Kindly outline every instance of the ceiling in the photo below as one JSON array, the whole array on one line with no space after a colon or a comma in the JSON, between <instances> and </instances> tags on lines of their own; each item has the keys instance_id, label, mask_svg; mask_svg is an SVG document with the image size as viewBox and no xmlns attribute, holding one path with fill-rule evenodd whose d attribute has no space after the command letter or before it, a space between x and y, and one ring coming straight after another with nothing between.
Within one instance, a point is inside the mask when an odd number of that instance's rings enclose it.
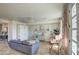
<instances>
[{"instance_id":1,"label":"ceiling","mask_svg":"<svg viewBox=\"0 0 79 59\"><path fill-rule=\"evenodd\" d=\"M53 3L5 3L1 4L0 2L0 16L1 18L5 18L15 20L19 20L24 22L35 21L48 20L54 20L60 18L58 17L62 17L63 11L63 5L65 4L61 4L57 3L59 4Z\"/></svg>"}]
</instances>

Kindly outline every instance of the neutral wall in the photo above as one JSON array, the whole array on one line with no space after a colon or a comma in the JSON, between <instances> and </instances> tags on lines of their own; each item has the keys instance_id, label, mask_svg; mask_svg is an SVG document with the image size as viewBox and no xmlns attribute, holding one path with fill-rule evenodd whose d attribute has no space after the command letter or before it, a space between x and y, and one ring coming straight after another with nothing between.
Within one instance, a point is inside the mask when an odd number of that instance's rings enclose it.
<instances>
[{"instance_id":1,"label":"neutral wall","mask_svg":"<svg viewBox=\"0 0 79 59\"><path fill-rule=\"evenodd\" d=\"M8 24L8 42L9 40L17 40L17 39L26 40L28 39L28 36L29 34L28 34L28 27L26 23L20 22L21 21L7 20L7 19L0 19L0 23L7 23ZM18 28L18 26L22 26L23 28ZM20 31L21 30L21 32ZM19 30L19 31L18 30ZM22 33L22 34L21 34Z\"/></svg>"},{"instance_id":2,"label":"neutral wall","mask_svg":"<svg viewBox=\"0 0 79 59\"><path fill-rule=\"evenodd\" d=\"M53 30L59 28L58 25L58 23L37 23L39 24L35 23L30 25L29 26L30 37L29 35L30 39L32 39L31 36L32 38L32 34L34 31L36 29L41 32L40 29L40 25L42 27L44 35L44 37L40 37L40 40L48 41L50 36L50 32L52 31L53 33ZM48 31L48 29L49 29L49 30Z\"/></svg>"},{"instance_id":3,"label":"neutral wall","mask_svg":"<svg viewBox=\"0 0 79 59\"><path fill-rule=\"evenodd\" d=\"M20 39L22 40L20 41L27 40L28 40L29 31L28 30L28 26L22 24L18 24L17 27L18 31L17 29L17 38Z\"/></svg>"},{"instance_id":4,"label":"neutral wall","mask_svg":"<svg viewBox=\"0 0 79 59\"><path fill-rule=\"evenodd\" d=\"M48 41L50 33L50 31L52 31L57 28L61 29L59 28L60 26L59 25L59 21L55 21L51 22L52 21L44 22L30 23L26 24L28 23L24 23L19 21L16 21L12 20L8 22L8 40L12 40L16 39L14 40L21 39L22 40L33 39L30 37L32 33L34 30L35 29L37 28L39 30L40 25L42 25L45 31L44 36L44 40L47 41ZM50 30L47 30L48 29Z\"/></svg>"},{"instance_id":5,"label":"neutral wall","mask_svg":"<svg viewBox=\"0 0 79 59\"><path fill-rule=\"evenodd\" d=\"M22 24L23 27L29 27L24 23L17 21L10 21L9 24L9 40L18 40L16 39L26 40L28 39L28 34L26 34L24 36L25 31L27 33L28 31L27 30L28 28L25 30L23 29L25 28L18 28L18 24L20 27ZM24 34L22 36L21 34L18 30L18 29L22 31L21 32ZM19 33L20 37L18 35ZM23 38L24 39L22 39L22 38Z\"/></svg>"}]
</instances>

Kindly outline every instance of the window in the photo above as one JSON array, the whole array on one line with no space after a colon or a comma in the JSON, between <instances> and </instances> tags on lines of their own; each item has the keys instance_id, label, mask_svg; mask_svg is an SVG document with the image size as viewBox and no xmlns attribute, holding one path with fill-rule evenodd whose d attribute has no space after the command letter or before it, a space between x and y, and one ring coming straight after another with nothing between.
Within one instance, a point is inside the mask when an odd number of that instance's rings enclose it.
<instances>
[{"instance_id":1,"label":"window","mask_svg":"<svg viewBox=\"0 0 79 59\"><path fill-rule=\"evenodd\" d=\"M75 16L72 20L72 28L77 28L77 17Z\"/></svg>"},{"instance_id":2,"label":"window","mask_svg":"<svg viewBox=\"0 0 79 59\"><path fill-rule=\"evenodd\" d=\"M77 30L72 30L72 40L76 42L77 42Z\"/></svg>"},{"instance_id":3,"label":"window","mask_svg":"<svg viewBox=\"0 0 79 59\"><path fill-rule=\"evenodd\" d=\"M77 20L76 9L76 5L75 3L72 7L72 55L77 55Z\"/></svg>"},{"instance_id":4,"label":"window","mask_svg":"<svg viewBox=\"0 0 79 59\"><path fill-rule=\"evenodd\" d=\"M72 8L72 17L76 15L76 4L74 4Z\"/></svg>"},{"instance_id":5,"label":"window","mask_svg":"<svg viewBox=\"0 0 79 59\"><path fill-rule=\"evenodd\" d=\"M73 51L72 49L72 55L77 55L77 47L75 46L77 46L75 42L72 42L72 47Z\"/></svg>"}]
</instances>

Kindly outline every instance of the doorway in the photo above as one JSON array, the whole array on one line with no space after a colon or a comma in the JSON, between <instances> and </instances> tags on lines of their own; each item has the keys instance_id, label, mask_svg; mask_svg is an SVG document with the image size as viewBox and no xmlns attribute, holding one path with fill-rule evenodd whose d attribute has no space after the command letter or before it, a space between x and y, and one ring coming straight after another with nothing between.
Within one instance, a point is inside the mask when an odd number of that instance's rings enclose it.
<instances>
[{"instance_id":1,"label":"doorway","mask_svg":"<svg viewBox=\"0 0 79 59\"><path fill-rule=\"evenodd\" d=\"M8 38L8 23L0 23L0 41L2 41L6 40L7 42Z\"/></svg>"}]
</instances>

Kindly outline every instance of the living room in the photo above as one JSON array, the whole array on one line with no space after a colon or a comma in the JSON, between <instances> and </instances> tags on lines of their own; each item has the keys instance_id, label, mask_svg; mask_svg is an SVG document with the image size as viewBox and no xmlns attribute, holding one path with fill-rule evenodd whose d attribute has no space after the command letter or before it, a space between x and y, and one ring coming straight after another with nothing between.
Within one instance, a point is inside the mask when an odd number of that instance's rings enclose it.
<instances>
[{"instance_id":1,"label":"living room","mask_svg":"<svg viewBox=\"0 0 79 59\"><path fill-rule=\"evenodd\" d=\"M61 55L70 54L72 53L68 51L71 51L71 47L70 46L72 45L68 46L69 44L69 40L71 36L70 32L71 20L67 20L68 16L67 15L71 16L69 15L71 14L67 14L69 10L70 5L73 5L71 4L55 3L56 4L50 3L43 3L37 4L39 3L20 4L12 3L14 4L2 3L4 4L0 4L0 25L1 23L0 28L1 30L0 31L1 35L0 40L0 54L3 55L30 55L28 54L33 55ZM4 33L7 33L5 36ZM6 36L6 38L3 37ZM69 38L68 36L69 34Z\"/></svg>"}]
</instances>

